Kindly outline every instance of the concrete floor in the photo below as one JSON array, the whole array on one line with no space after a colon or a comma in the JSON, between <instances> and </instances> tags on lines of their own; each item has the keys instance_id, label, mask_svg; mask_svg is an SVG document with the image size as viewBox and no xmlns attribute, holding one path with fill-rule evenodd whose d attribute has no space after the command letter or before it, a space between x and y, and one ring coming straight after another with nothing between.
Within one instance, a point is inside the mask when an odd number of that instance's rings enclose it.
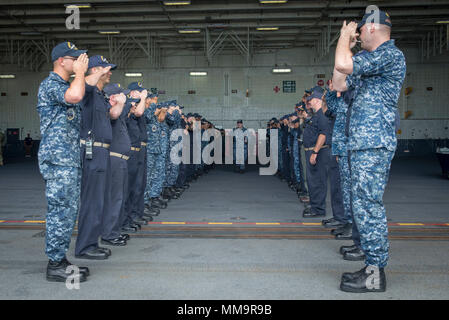
<instances>
[{"instance_id":1,"label":"concrete floor","mask_svg":"<svg viewBox=\"0 0 449 320\"><path fill-rule=\"evenodd\" d=\"M449 299L449 241L392 240L387 275L387 289L385 293L360 295L341 292L338 288L342 272L359 270L364 263L343 261L337 249L348 241L305 239L301 240L160 238L132 238L126 247L113 248L113 255L106 261L92 261L75 259L73 253L75 236L67 257L73 262L90 268L91 274L88 281L80 284L80 290L68 290L63 283L48 283L44 276L47 259L44 253L44 239L37 230L0 229L0 299L191 299L195 300L254 299ZM284 222L318 222L322 219L304 220L301 215L303 207L289 188L275 177L259 176L255 168L242 176L226 169L218 168L197 181L177 200L173 200L155 221ZM449 181L441 177L438 162L432 158L402 158L393 161L390 183L384 197L389 222L410 222L449 223ZM46 207L43 182L38 172L35 160L26 159L0 168L0 220L37 220L45 218ZM449 228L443 231L445 235L449 235Z\"/></svg>"}]
</instances>

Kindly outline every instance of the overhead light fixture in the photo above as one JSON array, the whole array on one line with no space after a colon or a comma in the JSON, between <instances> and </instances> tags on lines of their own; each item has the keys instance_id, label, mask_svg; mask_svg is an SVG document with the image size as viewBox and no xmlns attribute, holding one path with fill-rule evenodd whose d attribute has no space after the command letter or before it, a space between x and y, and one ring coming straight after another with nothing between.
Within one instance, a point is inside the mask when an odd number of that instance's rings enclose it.
<instances>
[{"instance_id":1,"label":"overhead light fixture","mask_svg":"<svg viewBox=\"0 0 449 320\"><path fill-rule=\"evenodd\" d=\"M183 34L200 33L202 31L199 29L181 29L177 31L180 33Z\"/></svg>"},{"instance_id":2,"label":"overhead light fixture","mask_svg":"<svg viewBox=\"0 0 449 320\"><path fill-rule=\"evenodd\" d=\"M142 73L125 73L125 76L128 77L142 77Z\"/></svg>"},{"instance_id":3,"label":"overhead light fixture","mask_svg":"<svg viewBox=\"0 0 449 320\"><path fill-rule=\"evenodd\" d=\"M279 27L257 27L256 29L259 31L275 31L279 30Z\"/></svg>"},{"instance_id":4,"label":"overhead light fixture","mask_svg":"<svg viewBox=\"0 0 449 320\"><path fill-rule=\"evenodd\" d=\"M272 71L274 73L291 73L292 69L291 71L291 68L273 68Z\"/></svg>"},{"instance_id":5,"label":"overhead light fixture","mask_svg":"<svg viewBox=\"0 0 449 320\"><path fill-rule=\"evenodd\" d=\"M449 20L440 20L442 21L438 21L435 23L440 24L448 24L449 22Z\"/></svg>"},{"instance_id":6,"label":"overhead light fixture","mask_svg":"<svg viewBox=\"0 0 449 320\"><path fill-rule=\"evenodd\" d=\"M112 30L108 31L98 31L99 34L107 35L114 34L120 34L120 31L116 30Z\"/></svg>"},{"instance_id":7,"label":"overhead light fixture","mask_svg":"<svg viewBox=\"0 0 449 320\"><path fill-rule=\"evenodd\" d=\"M2 74L1 76L0 74L0 79L14 79L15 77L15 75L13 74Z\"/></svg>"},{"instance_id":8,"label":"overhead light fixture","mask_svg":"<svg viewBox=\"0 0 449 320\"><path fill-rule=\"evenodd\" d=\"M190 76L207 76L207 72L190 72Z\"/></svg>"},{"instance_id":9,"label":"overhead light fixture","mask_svg":"<svg viewBox=\"0 0 449 320\"><path fill-rule=\"evenodd\" d=\"M262 4L278 4L287 3L287 0L260 0L258 1Z\"/></svg>"},{"instance_id":10,"label":"overhead light fixture","mask_svg":"<svg viewBox=\"0 0 449 320\"><path fill-rule=\"evenodd\" d=\"M89 4L65 4L65 7L70 8L91 8L91 5Z\"/></svg>"},{"instance_id":11,"label":"overhead light fixture","mask_svg":"<svg viewBox=\"0 0 449 320\"><path fill-rule=\"evenodd\" d=\"M190 5L191 3L191 1L185 1L179 0L177 1L163 1L163 4L168 6L169 5Z\"/></svg>"}]
</instances>

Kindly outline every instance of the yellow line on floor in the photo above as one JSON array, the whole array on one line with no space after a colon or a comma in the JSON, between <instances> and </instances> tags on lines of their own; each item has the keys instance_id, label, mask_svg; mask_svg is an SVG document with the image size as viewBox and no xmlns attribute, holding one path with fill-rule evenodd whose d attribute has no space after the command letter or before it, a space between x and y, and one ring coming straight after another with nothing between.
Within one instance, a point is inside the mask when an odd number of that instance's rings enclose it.
<instances>
[{"instance_id":1,"label":"yellow line on floor","mask_svg":"<svg viewBox=\"0 0 449 320\"><path fill-rule=\"evenodd\" d=\"M231 225L234 223L230 222L210 222L207 224L214 225Z\"/></svg>"},{"instance_id":2,"label":"yellow line on floor","mask_svg":"<svg viewBox=\"0 0 449 320\"><path fill-rule=\"evenodd\" d=\"M419 223L398 223L398 225L405 226L422 226L425 224Z\"/></svg>"},{"instance_id":3,"label":"yellow line on floor","mask_svg":"<svg viewBox=\"0 0 449 320\"><path fill-rule=\"evenodd\" d=\"M44 223L47 221L43 220L25 220L24 223Z\"/></svg>"},{"instance_id":4,"label":"yellow line on floor","mask_svg":"<svg viewBox=\"0 0 449 320\"><path fill-rule=\"evenodd\" d=\"M280 223L256 223L256 225L280 225Z\"/></svg>"},{"instance_id":5,"label":"yellow line on floor","mask_svg":"<svg viewBox=\"0 0 449 320\"><path fill-rule=\"evenodd\" d=\"M0 223L5 222L5 220L0 220Z\"/></svg>"},{"instance_id":6,"label":"yellow line on floor","mask_svg":"<svg viewBox=\"0 0 449 320\"><path fill-rule=\"evenodd\" d=\"M185 222L161 222L161 224L185 224Z\"/></svg>"},{"instance_id":7,"label":"yellow line on floor","mask_svg":"<svg viewBox=\"0 0 449 320\"><path fill-rule=\"evenodd\" d=\"M301 223L304 225L321 225L321 223Z\"/></svg>"}]
</instances>

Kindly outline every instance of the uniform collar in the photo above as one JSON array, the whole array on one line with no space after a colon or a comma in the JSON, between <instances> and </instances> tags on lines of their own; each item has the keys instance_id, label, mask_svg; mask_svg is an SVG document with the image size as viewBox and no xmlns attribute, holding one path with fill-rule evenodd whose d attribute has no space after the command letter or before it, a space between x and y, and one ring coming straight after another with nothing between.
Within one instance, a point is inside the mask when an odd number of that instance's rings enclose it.
<instances>
[{"instance_id":1,"label":"uniform collar","mask_svg":"<svg viewBox=\"0 0 449 320\"><path fill-rule=\"evenodd\" d=\"M50 77L60 82L67 83L69 82L65 80L60 76L60 75L53 71L50 72Z\"/></svg>"},{"instance_id":2,"label":"uniform collar","mask_svg":"<svg viewBox=\"0 0 449 320\"><path fill-rule=\"evenodd\" d=\"M386 41L376 48L373 52L377 51L386 50L394 46L395 44L395 40L393 39L391 39Z\"/></svg>"}]
</instances>

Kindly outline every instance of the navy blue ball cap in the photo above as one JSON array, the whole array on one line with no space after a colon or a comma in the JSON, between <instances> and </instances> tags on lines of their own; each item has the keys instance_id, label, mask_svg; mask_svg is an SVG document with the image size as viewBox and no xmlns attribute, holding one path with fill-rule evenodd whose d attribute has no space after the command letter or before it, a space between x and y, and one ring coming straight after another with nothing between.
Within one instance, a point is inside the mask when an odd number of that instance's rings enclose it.
<instances>
[{"instance_id":1,"label":"navy blue ball cap","mask_svg":"<svg viewBox=\"0 0 449 320\"><path fill-rule=\"evenodd\" d=\"M148 89L144 88L142 82L133 82L128 85L128 89L130 89L132 91L136 90L140 92L144 91L142 90L146 90Z\"/></svg>"},{"instance_id":2,"label":"navy blue ball cap","mask_svg":"<svg viewBox=\"0 0 449 320\"><path fill-rule=\"evenodd\" d=\"M78 58L81 54L89 52L87 51L89 50L79 50L73 43L69 42L63 42L56 45L52 50L51 55L52 63L56 60L61 57L67 56L74 57Z\"/></svg>"},{"instance_id":3,"label":"navy blue ball cap","mask_svg":"<svg viewBox=\"0 0 449 320\"><path fill-rule=\"evenodd\" d=\"M111 70L113 70L117 68L117 65L109 63L107 59L100 55L95 55L97 56L90 57L89 60L88 69L95 67L106 67L111 66Z\"/></svg>"},{"instance_id":4,"label":"navy blue ball cap","mask_svg":"<svg viewBox=\"0 0 449 320\"><path fill-rule=\"evenodd\" d=\"M325 92L323 88L319 86L315 86L315 87L311 89L311 93L310 96L306 97L306 101L310 101L314 98L321 99L319 100L323 99L324 94Z\"/></svg>"},{"instance_id":5,"label":"navy blue ball cap","mask_svg":"<svg viewBox=\"0 0 449 320\"><path fill-rule=\"evenodd\" d=\"M368 22L369 23L376 23L386 25L392 28L392 24L391 19L388 13L384 11L380 10L373 10L369 12L371 13L365 13L365 14L362 19L358 24L357 29L360 30L360 28Z\"/></svg>"},{"instance_id":6,"label":"navy blue ball cap","mask_svg":"<svg viewBox=\"0 0 449 320\"><path fill-rule=\"evenodd\" d=\"M103 90L107 97L109 97L113 95L123 93L126 95L127 95L131 92L130 91L129 89L125 89L118 83L112 83L114 84L109 84L106 86L105 86Z\"/></svg>"},{"instance_id":7,"label":"navy blue ball cap","mask_svg":"<svg viewBox=\"0 0 449 320\"><path fill-rule=\"evenodd\" d=\"M159 97L158 94L159 93L157 93L148 92L147 98L154 98L157 97L155 98Z\"/></svg>"},{"instance_id":8,"label":"navy blue ball cap","mask_svg":"<svg viewBox=\"0 0 449 320\"><path fill-rule=\"evenodd\" d=\"M129 103L133 102L138 103L142 100L139 98L132 98L130 94L129 93L126 95L127 99L126 102Z\"/></svg>"},{"instance_id":9,"label":"navy blue ball cap","mask_svg":"<svg viewBox=\"0 0 449 320\"><path fill-rule=\"evenodd\" d=\"M244 122L240 119L236 121L238 122L236 123L242 123Z\"/></svg>"}]
</instances>

